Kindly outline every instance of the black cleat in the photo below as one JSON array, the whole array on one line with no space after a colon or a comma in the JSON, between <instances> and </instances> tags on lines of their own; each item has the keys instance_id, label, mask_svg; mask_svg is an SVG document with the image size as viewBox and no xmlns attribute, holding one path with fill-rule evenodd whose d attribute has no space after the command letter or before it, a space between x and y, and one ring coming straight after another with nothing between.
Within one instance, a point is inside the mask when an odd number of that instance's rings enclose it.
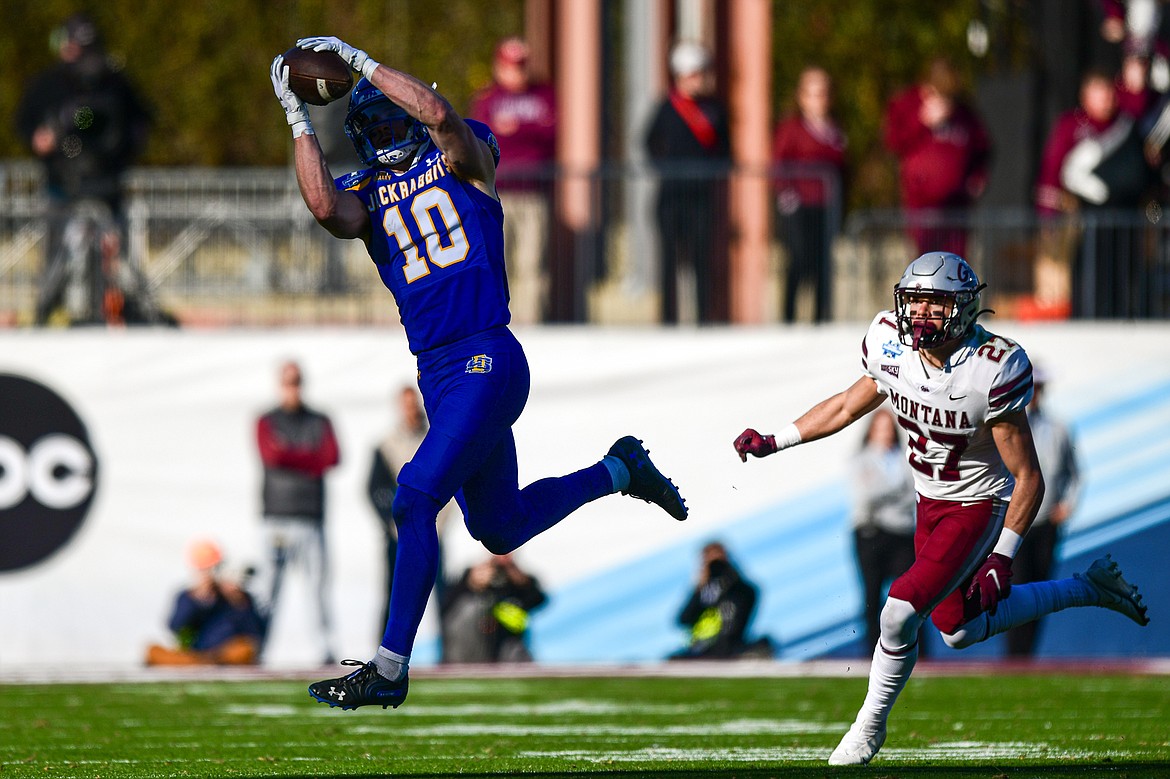
<instances>
[{"instance_id":1,"label":"black cleat","mask_svg":"<svg viewBox=\"0 0 1170 779\"><path fill-rule=\"evenodd\" d=\"M1098 605L1118 612L1126 616L1141 626L1148 625L1150 620L1137 586L1131 584L1125 580L1118 564L1112 560L1110 553L1093 562L1089 569L1083 573L1075 573L1073 577L1089 584L1095 591L1099 598Z\"/></svg>"},{"instance_id":2,"label":"black cleat","mask_svg":"<svg viewBox=\"0 0 1170 779\"><path fill-rule=\"evenodd\" d=\"M400 681L392 681L380 675L373 663L369 663L349 659L341 661L341 665L360 666L360 668L343 677L316 682L308 687L309 692L317 701L328 704L331 708L340 706L344 711L367 705L381 705L383 709L390 707L396 708L406 699L408 688L408 677L404 676Z\"/></svg>"},{"instance_id":3,"label":"black cleat","mask_svg":"<svg viewBox=\"0 0 1170 779\"><path fill-rule=\"evenodd\" d=\"M627 468L630 475L630 482L626 489L622 490L622 494L634 497L659 506L675 519L681 521L687 518L688 510L683 499L674 484L655 467L641 441L632 436L626 436L613 443L607 455L617 457Z\"/></svg>"}]
</instances>

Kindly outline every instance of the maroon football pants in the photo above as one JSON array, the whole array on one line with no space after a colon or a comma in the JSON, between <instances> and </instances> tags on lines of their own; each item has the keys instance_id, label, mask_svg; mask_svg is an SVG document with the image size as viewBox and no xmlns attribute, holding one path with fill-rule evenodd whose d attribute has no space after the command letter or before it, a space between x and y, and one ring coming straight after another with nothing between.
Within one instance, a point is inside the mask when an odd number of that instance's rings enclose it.
<instances>
[{"instance_id":1,"label":"maroon football pants","mask_svg":"<svg viewBox=\"0 0 1170 779\"><path fill-rule=\"evenodd\" d=\"M935 500L919 495L918 499L915 538L915 563L891 585L889 596L909 602L920 615L930 614L935 626L944 634L950 634L979 613L979 604L967 605L964 594L976 570L990 552L1002 529L1007 502L993 499L967 502Z\"/></svg>"}]
</instances>

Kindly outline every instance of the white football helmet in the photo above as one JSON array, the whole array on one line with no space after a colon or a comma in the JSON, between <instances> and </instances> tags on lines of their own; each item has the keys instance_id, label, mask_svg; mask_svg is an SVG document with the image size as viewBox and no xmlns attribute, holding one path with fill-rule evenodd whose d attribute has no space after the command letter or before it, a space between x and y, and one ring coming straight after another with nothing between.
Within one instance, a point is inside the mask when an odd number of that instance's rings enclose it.
<instances>
[{"instance_id":1,"label":"white football helmet","mask_svg":"<svg viewBox=\"0 0 1170 779\"><path fill-rule=\"evenodd\" d=\"M947 252L930 252L920 256L909 265L894 289L895 312L900 340L914 349L933 348L968 334L979 316L990 309L980 309L980 293L985 287L967 262L960 256ZM936 297L949 304L949 312L945 315L942 327L936 328L921 320L915 320L910 309L910 299L924 296Z\"/></svg>"}]
</instances>

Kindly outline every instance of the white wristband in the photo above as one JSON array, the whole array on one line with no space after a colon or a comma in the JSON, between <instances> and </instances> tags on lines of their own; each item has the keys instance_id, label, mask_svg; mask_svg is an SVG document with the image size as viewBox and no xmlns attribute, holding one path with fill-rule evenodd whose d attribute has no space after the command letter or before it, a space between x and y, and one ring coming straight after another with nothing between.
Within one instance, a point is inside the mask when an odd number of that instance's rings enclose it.
<instances>
[{"instance_id":1,"label":"white wristband","mask_svg":"<svg viewBox=\"0 0 1170 779\"><path fill-rule=\"evenodd\" d=\"M1004 528L993 550L993 553L1000 554L1013 559L1019 548L1023 539L1021 535L1007 528Z\"/></svg>"},{"instance_id":2,"label":"white wristband","mask_svg":"<svg viewBox=\"0 0 1170 779\"><path fill-rule=\"evenodd\" d=\"M366 60L361 66L360 71L367 80L372 80L373 73L378 68L380 63L367 56Z\"/></svg>"},{"instance_id":3,"label":"white wristband","mask_svg":"<svg viewBox=\"0 0 1170 779\"><path fill-rule=\"evenodd\" d=\"M794 423L791 423L775 435L776 447L778 451L794 446L801 443L801 435Z\"/></svg>"},{"instance_id":4,"label":"white wristband","mask_svg":"<svg viewBox=\"0 0 1170 779\"><path fill-rule=\"evenodd\" d=\"M315 135L314 129L310 121L306 119L296 121L290 124L292 132L292 136L294 139L303 134Z\"/></svg>"},{"instance_id":5,"label":"white wristband","mask_svg":"<svg viewBox=\"0 0 1170 779\"><path fill-rule=\"evenodd\" d=\"M302 103L297 109L286 113L286 120L292 131L292 135L294 139L303 134L315 134L307 108Z\"/></svg>"}]
</instances>

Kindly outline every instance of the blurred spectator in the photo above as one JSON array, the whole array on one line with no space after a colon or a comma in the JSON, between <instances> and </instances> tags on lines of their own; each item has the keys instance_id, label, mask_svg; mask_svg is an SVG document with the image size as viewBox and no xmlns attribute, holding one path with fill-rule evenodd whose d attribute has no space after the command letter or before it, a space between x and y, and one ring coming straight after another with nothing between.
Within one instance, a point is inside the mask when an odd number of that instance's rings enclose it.
<instances>
[{"instance_id":1,"label":"blurred spectator","mask_svg":"<svg viewBox=\"0 0 1170 779\"><path fill-rule=\"evenodd\" d=\"M512 321L520 325L541 322L547 314L550 277L547 254L550 228L549 195L556 156L556 96L552 86L531 83L528 63L530 50L523 40L511 36L498 43L493 61L493 82L473 96L467 115L490 126L498 141L501 151L496 183L505 215L504 242Z\"/></svg>"},{"instance_id":2,"label":"blurred spectator","mask_svg":"<svg viewBox=\"0 0 1170 779\"><path fill-rule=\"evenodd\" d=\"M195 584L178 595L168 626L177 638L178 647L170 648L155 644L147 648L146 665L246 665L256 663L262 632L262 621L251 596L245 588L247 571L237 570L221 571L222 554L218 546L210 541L197 541L188 550L188 559L196 577Z\"/></svg>"},{"instance_id":3,"label":"blurred spectator","mask_svg":"<svg viewBox=\"0 0 1170 779\"><path fill-rule=\"evenodd\" d=\"M851 470L853 493L853 524L856 559L863 586L867 652L871 654L876 646L880 632L879 618L889 583L909 569L915 560L914 539L916 516L913 477L900 446L895 419L891 411L883 406L873 412L859 451L853 460Z\"/></svg>"},{"instance_id":4,"label":"blurred spectator","mask_svg":"<svg viewBox=\"0 0 1170 779\"><path fill-rule=\"evenodd\" d=\"M1158 94L1149 84L1149 58L1143 54L1128 52L1123 59L1120 73L1116 81L1119 110L1140 123L1154 107L1158 99Z\"/></svg>"},{"instance_id":5,"label":"blurred spectator","mask_svg":"<svg viewBox=\"0 0 1170 779\"><path fill-rule=\"evenodd\" d=\"M530 662L533 658L527 646L529 613L545 604L547 597L536 579L518 567L511 554L493 556L467 569L458 581L447 588L441 606L443 663L489 663Z\"/></svg>"},{"instance_id":6,"label":"blurred spectator","mask_svg":"<svg viewBox=\"0 0 1170 779\"><path fill-rule=\"evenodd\" d=\"M943 221L961 216L983 192L987 183L991 151L989 136L981 119L963 97L959 75L952 64L942 57L930 61L922 81L896 95L887 106L884 123L884 139L887 147L899 160L901 198L917 253L942 250L966 256L966 230L961 226Z\"/></svg>"},{"instance_id":7,"label":"blurred spectator","mask_svg":"<svg viewBox=\"0 0 1170 779\"><path fill-rule=\"evenodd\" d=\"M1120 110L1114 77L1104 71L1092 70L1082 78L1078 107L1060 116L1046 142L1037 183L1037 208L1044 217L1080 211L1086 228L1075 257L1071 281L1074 314L1108 317L1136 314L1132 301L1142 281L1134 276L1133 255L1141 244L1133 222L1144 196L1154 179L1135 120ZM1091 289L1083 289L1084 272L1094 273L1095 283ZM1091 309L1086 309L1086 295L1091 295Z\"/></svg>"},{"instance_id":8,"label":"blurred spectator","mask_svg":"<svg viewBox=\"0 0 1170 779\"><path fill-rule=\"evenodd\" d=\"M1164 0L1099 0L1103 16L1101 35L1106 41L1120 47L1126 54L1140 57L1146 60L1150 69L1149 76L1155 91L1163 92L1170 88L1170 44L1167 40L1166 31L1167 18L1163 8Z\"/></svg>"},{"instance_id":9,"label":"blurred spectator","mask_svg":"<svg viewBox=\"0 0 1170 779\"><path fill-rule=\"evenodd\" d=\"M301 565L312 589L323 661L327 664L333 662L327 592L328 572L324 527L325 492L324 473L339 463L339 449L329 417L304 405L302 398L302 372L297 362L287 361L279 369L280 405L260 416L256 428L257 443L264 471L262 490L263 529L271 556L266 616L270 625L276 614L286 565Z\"/></svg>"},{"instance_id":10,"label":"blurred spectator","mask_svg":"<svg viewBox=\"0 0 1170 779\"><path fill-rule=\"evenodd\" d=\"M1012 570L1012 585L1049 580L1056 550L1064 525L1074 510L1079 492L1079 472L1073 439L1067 427L1046 410L1043 399L1048 381L1046 372L1038 366L1033 366L1034 395L1027 409L1028 419L1045 482L1045 493L1036 517L1014 559ZM1041 620L1037 620L1007 631L1008 655L1014 657L1030 657L1034 654Z\"/></svg>"},{"instance_id":11,"label":"blurred spectator","mask_svg":"<svg viewBox=\"0 0 1170 779\"><path fill-rule=\"evenodd\" d=\"M678 617L678 623L690 630L688 646L671 655L671 660L710 659L724 659L742 657L771 657L774 653L771 641L766 636L748 643L747 632L757 604L758 588L744 577L730 559L726 547L720 542L710 542L701 549L697 584Z\"/></svg>"},{"instance_id":12,"label":"blurred spectator","mask_svg":"<svg viewBox=\"0 0 1170 779\"><path fill-rule=\"evenodd\" d=\"M661 293L661 321L676 324L680 319L679 270L688 271L696 289L697 322L713 322L716 312L712 291L715 285L714 269L720 266L714 256L721 254L716 244L725 201L726 178L730 163L730 145L726 109L712 96L714 87L711 54L700 44L683 41L672 48L669 65L674 82L667 97L657 107L644 138L650 162L659 175L656 215L659 233Z\"/></svg>"},{"instance_id":13,"label":"blurred spectator","mask_svg":"<svg viewBox=\"0 0 1170 779\"><path fill-rule=\"evenodd\" d=\"M828 222L831 198L836 198L839 209L845 168L846 137L832 115L832 82L828 73L820 67L807 67L800 73L796 93L796 111L779 122L774 133L773 160L780 167L776 178L777 200L777 233L787 252L784 283L783 322L795 322L797 296L803 284L811 287L814 303L813 322L824 322L830 319L831 284L831 226Z\"/></svg>"},{"instance_id":14,"label":"blurred spectator","mask_svg":"<svg viewBox=\"0 0 1170 779\"><path fill-rule=\"evenodd\" d=\"M35 323L43 326L62 305L73 324L97 323L122 314L121 303L112 311L118 292L107 296L105 273L113 278L119 269L110 266L122 253L122 176L145 146L150 123L148 112L128 79L106 54L101 35L93 19L85 14L74 14L53 32L51 42L60 62L30 79L15 111L16 132L45 166L48 228L45 256L35 312ZM91 236L74 217L87 214L99 233ZM86 243L69 252L65 229L73 223L73 244ZM89 251L92 245L100 245L100 251Z\"/></svg>"},{"instance_id":15,"label":"blurred spectator","mask_svg":"<svg viewBox=\"0 0 1170 779\"><path fill-rule=\"evenodd\" d=\"M398 422L374 450L367 486L368 497L379 518L384 532L386 570L385 603L379 630L384 629L389 617L390 598L393 582L398 544L397 526L393 519L392 506L398 485L397 478L401 469L414 455L429 428L419 392L413 385L406 385L397 394ZM439 541L437 577L434 592L441 602L445 581L442 547L444 531L450 519L458 509L455 502L451 501L439 512L436 522Z\"/></svg>"}]
</instances>

